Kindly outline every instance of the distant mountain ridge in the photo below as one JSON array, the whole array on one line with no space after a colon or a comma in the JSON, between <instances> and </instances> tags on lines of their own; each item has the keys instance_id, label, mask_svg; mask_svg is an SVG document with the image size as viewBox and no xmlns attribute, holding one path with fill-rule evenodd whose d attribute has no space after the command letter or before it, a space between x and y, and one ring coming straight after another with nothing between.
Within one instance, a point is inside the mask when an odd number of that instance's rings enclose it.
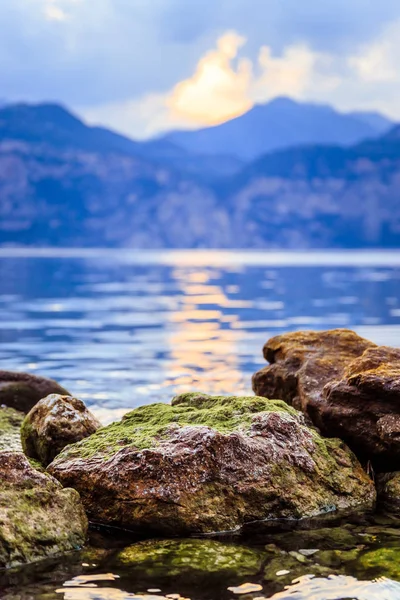
<instances>
[{"instance_id":1,"label":"distant mountain ridge","mask_svg":"<svg viewBox=\"0 0 400 600\"><path fill-rule=\"evenodd\" d=\"M351 248L400 247L400 126L395 126L381 136L365 139L351 146L318 144L292 147L266 153L247 163L228 156L203 156L190 152L167 140L136 142L102 128L90 127L58 105L14 105L0 109L0 245L69 246L95 246L151 248Z\"/></svg>"},{"instance_id":2,"label":"distant mountain ridge","mask_svg":"<svg viewBox=\"0 0 400 600\"><path fill-rule=\"evenodd\" d=\"M348 114L340 113L328 105L299 102L283 97L262 105L257 105L245 114L216 126L190 131L176 131L159 138L179 146L190 152L209 155L225 154L230 153L246 161L253 160L264 153L295 146L310 144L333 144L349 146L371 137L376 137L388 130L393 124L389 119L377 113L352 112Z\"/></svg>"}]
</instances>

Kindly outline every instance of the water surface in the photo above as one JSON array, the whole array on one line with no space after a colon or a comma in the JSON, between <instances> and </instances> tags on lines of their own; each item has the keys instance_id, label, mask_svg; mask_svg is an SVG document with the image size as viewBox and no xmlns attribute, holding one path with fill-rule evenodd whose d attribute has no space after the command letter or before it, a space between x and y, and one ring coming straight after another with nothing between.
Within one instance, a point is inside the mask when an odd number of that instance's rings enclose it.
<instances>
[{"instance_id":1,"label":"water surface","mask_svg":"<svg viewBox=\"0 0 400 600\"><path fill-rule=\"evenodd\" d=\"M307 328L320 329L349 326L377 343L400 345L400 253L339 253L167 252L139 252L94 250L78 251L68 251L31 250L3 250L0 254L0 357L2 368L38 373L55 378L76 395L86 401L105 423L115 419L132 407L155 401L170 401L174 394L189 390L228 394L251 393L251 374L263 365L262 347L267 338L282 332Z\"/></svg>"},{"instance_id":2,"label":"water surface","mask_svg":"<svg viewBox=\"0 0 400 600\"><path fill-rule=\"evenodd\" d=\"M156 401L168 402L177 393L194 390L222 394L251 393L251 374L264 365L262 346L269 337L289 330L349 327L378 343L400 346L400 253L324 253L146 252L91 250L0 250L0 360L3 369L28 371L54 378L89 405L105 423L116 419L135 406ZM185 597L194 600L222 600L267 598L294 600L400 600L400 524L375 518L374 522L350 523L318 533L302 532L259 536L249 539L141 541L114 532L106 536L92 531L89 546L68 556L0 574L0 598L10 600L124 600L135 598ZM229 589L248 583L256 586L256 591L241 596Z\"/></svg>"}]
</instances>

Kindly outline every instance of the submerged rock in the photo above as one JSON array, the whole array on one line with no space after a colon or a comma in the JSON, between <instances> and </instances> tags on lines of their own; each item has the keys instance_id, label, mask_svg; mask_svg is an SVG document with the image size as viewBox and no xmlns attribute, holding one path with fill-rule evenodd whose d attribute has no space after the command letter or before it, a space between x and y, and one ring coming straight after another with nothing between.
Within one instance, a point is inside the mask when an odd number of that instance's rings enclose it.
<instances>
[{"instance_id":1,"label":"submerged rock","mask_svg":"<svg viewBox=\"0 0 400 600\"><path fill-rule=\"evenodd\" d=\"M193 580L206 576L208 578L215 575L230 581L232 577L241 578L257 574L261 569L264 556L260 551L241 545L205 539L182 539L178 540L152 540L140 542L125 548L115 556L111 566L117 570L128 567L131 576L137 572L141 577L145 576L155 581L165 577L193 582Z\"/></svg>"},{"instance_id":2,"label":"submerged rock","mask_svg":"<svg viewBox=\"0 0 400 600\"><path fill-rule=\"evenodd\" d=\"M324 435L343 439L362 461L371 460L376 470L387 471L400 469L400 349L377 346L348 330L333 330L322 332L301 332L285 334L271 339L264 347L264 356L272 364L253 375L253 390L259 395L280 398L305 412Z\"/></svg>"},{"instance_id":3,"label":"submerged rock","mask_svg":"<svg viewBox=\"0 0 400 600\"><path fill-rule=\"evenodd\" d=\"M21 438L24 451L27 456L37 460L46 467L65 446L81 440L93 434L101 425L81 400L70 396L63 396L56 394L52 394L41 400L35 405L24 419L21 430Z\"/></svg>"},{"instance_id":4,"label":"submerged rock","mask_svg":"<svg viewBox=\"0 0 400 600\"><path fill-rule=\"evenodd\" d=\"M50 394L58 394L66 395L70 394L56 382L50 379L25 373L18 372L0 371L0 405L6 405L22 412L26 413L40 400Z\"/></svg>"},{"instance_id":5,"label":"submerged rock","mask_svg":"<svg viewBox=\"0 0 400 600\"><path fill-rule=\"evenodd\" d=\"M272 401L258 397L212 397L200 394L184 394L172 400L172 405L156 404L139 408L126 415L121 422L102 428L89 438L68 447L47 468L64 485L73 487L79 491L90 518L94 521L136 530L144 530L174 535L234 530L251 521L274 519L299 519L338 509L354 509L358 507L372 507L375 499L374 487L355 457L341 441L323 438L314 430L306 426L303 415L280 401Z\"/></svg>"},{"instance_id":6,"label":"submerged rock","mask_svg":"<svg viewBox=\"0 0 400 600\"><path fill-rule=\"evenodd\" d=\"M34 561L78 548L85 540L87 529L87 520L77 492L71 489L63 489L53 478L34 469L23 454L18 452L1 452L0 457L0 568L9 567Z\"/></svg>"},{"instance_id":7,"label":"submerged rock","mask_svg":"<svg viewBox=\"0 0 400 600\"><path fill-rule=\"evenodd\" d=\"M11 408L4 407L0 407L0 452L11 451L22 452L22 449L20 437L20 428L24 418L24 414ZM0 485L1 487L1 480Z\"/></svg>"}]
</instances>

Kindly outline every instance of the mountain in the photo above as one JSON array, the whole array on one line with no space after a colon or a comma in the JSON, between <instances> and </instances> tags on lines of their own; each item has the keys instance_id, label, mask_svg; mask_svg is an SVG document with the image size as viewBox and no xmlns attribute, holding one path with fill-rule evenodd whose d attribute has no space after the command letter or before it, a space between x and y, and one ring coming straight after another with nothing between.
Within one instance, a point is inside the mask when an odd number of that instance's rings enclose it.
<instances>
[{"instance_id":1,"label":"mountain","mask_svg":"<svg viewBox=\"0 0 400 600\"><path fill-rule=\"evenodd\" d=\"M97 246L149 248L351 248L400 247L400 125L381 136L351 146L321 145L299 146L267 153L244 165L239 160L232 170L229 156L198 157L166 140L144 143L135 142L104 129L88 127L76 117L57 105L36 106L18 105L0 110L0 245L69 246ZM221 176L224 161L226 177Z\"/></svg>"},{"instance_id":2,"label":"mountain","mask_svg":"<svg viewBox=\"0 0 400 600\"><path fill-rule=\"evenodd\" d=\"M368 112L354 111L347 114L351 116L373 128L378 135L382 135L387 132L393 127L393 123L390 119L383 115L377 112Z\"/></svg>"},{"instance_id":3,"label":"mountain","mask_svg":"<svg viewBox=\"0 0 400 600\"><path fill-rule=\"evenodd\" d=\"M235 215L231 223L232 234L240 248L247 243L251 237L253 247L298 248L357 248L400 247L400 126L396 126L383 136L348 148L336 146L314 146L298 147L267 154L252 163L236 176L218 185L217 194L224 205Z\"/></svg>"},{"instance_id":4,"label":"mountain","mask_svg":"<svg viewBox=\"0 0 400 600\"><path fill-rule=\"evenodd\" d=\"M14 104L0 108L0 139L10 139L35 144L44 144L60 150L71 148L88 151L103 152L118 152L135 156L152 155L153 159L166 156L181 156L187 154L184 150L167 141L162 140L151 142L140 143L101 127L89 127L78 118L62 106L55 104Z\"/></svg>"},{"instance_id":5,"label":"mountain","mask_svg":"<svg viewBox=\"0 0 400 600\"><path fill-rule=\"evenodd\" d=\"M192 131L176 131L166 135L162 139L179 146L190 152L209 155L232 154L246 161L254 159L267 152L304 144L336 144L346 146L353 145L366 138L378 136L390 128L392 124L387 118L375 113L357 113L343 114L326 105L296 102L288 98L277 98L266 104L257 105L245 114L220 125Z\"/></svg>"}]
</instances>

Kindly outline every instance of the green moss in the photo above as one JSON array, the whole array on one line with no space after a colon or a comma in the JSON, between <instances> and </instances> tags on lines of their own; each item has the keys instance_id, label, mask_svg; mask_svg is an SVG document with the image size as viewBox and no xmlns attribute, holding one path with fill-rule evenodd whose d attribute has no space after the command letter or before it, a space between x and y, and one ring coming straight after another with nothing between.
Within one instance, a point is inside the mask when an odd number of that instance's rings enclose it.
<instances>
[{"instance_id":1,"label":"green moss","mask_svg":"<svg viewBox=\"0 0 400 600\"><path fill-rule=\"evenodd\" d=\"M34 459L27 457L27 459L32 467L37 470L41 472L45 473L45 469L42 464L38 461Z\"/></svg>"},{"instance_id":2,"label":"green moss","mask_svg":"<svg viewBox=\"0 0 400 600\"><path fill-rule=\"evenodd\" d=\"M371 578L386 577L399 581L400 579L400 549L397 547L383 547L364 553L359 560L360 565L365 573Z\"/></svg>"},{"instance_id":3,"label":"green moss","mask_svg":"<svg viewBox=\"0 0 400 600\"><path fill-rule=\"evenodd\" d=\"M206 426L224 434L228 434L234 431L247 431L255 413L266 412L281 412L294 415L299 413L281 400L270 400L260 397L243 397L209 396L197 393L191 393L175 397L172 401L171 405L160 403L140 407L124 416L122 421L100 429L95 434L84 440L68 447L60 454L63 458L77 456L84 458L90 458L96 454L100 454L106 457L111 456L122 447L131 446L141 450L155 447L168 433L173 426Z\"/></svg>"},{"instance_id":4,"label":"green moss","mask_svg":"<svg viewBox=\"0 0 400 600\"><path fill-rule=\"evenodd\" d=\"M180 540L148 541L138 543L126 548L116 556L116 567L128 567L131 574L137 571L153 578L168 577L195 576L202 573L207 575L218 574L228 577L233 575L243 577L254 575L262 568L263 556L261 552L242 545L238 545L211 540L191 539L184 539Z\"/></svg>"},{"instance_id":5,"label":"green moss","mask_svg":"<svg viewBox=\"0 0 400 600\"><path fill-rule=\"evenodd\" d=\"M0 451L21 451L20 430L21 424L24 418L24 414L14 409L6 407L2 407L0 410Z\"/></svg>"}]
</instances>

